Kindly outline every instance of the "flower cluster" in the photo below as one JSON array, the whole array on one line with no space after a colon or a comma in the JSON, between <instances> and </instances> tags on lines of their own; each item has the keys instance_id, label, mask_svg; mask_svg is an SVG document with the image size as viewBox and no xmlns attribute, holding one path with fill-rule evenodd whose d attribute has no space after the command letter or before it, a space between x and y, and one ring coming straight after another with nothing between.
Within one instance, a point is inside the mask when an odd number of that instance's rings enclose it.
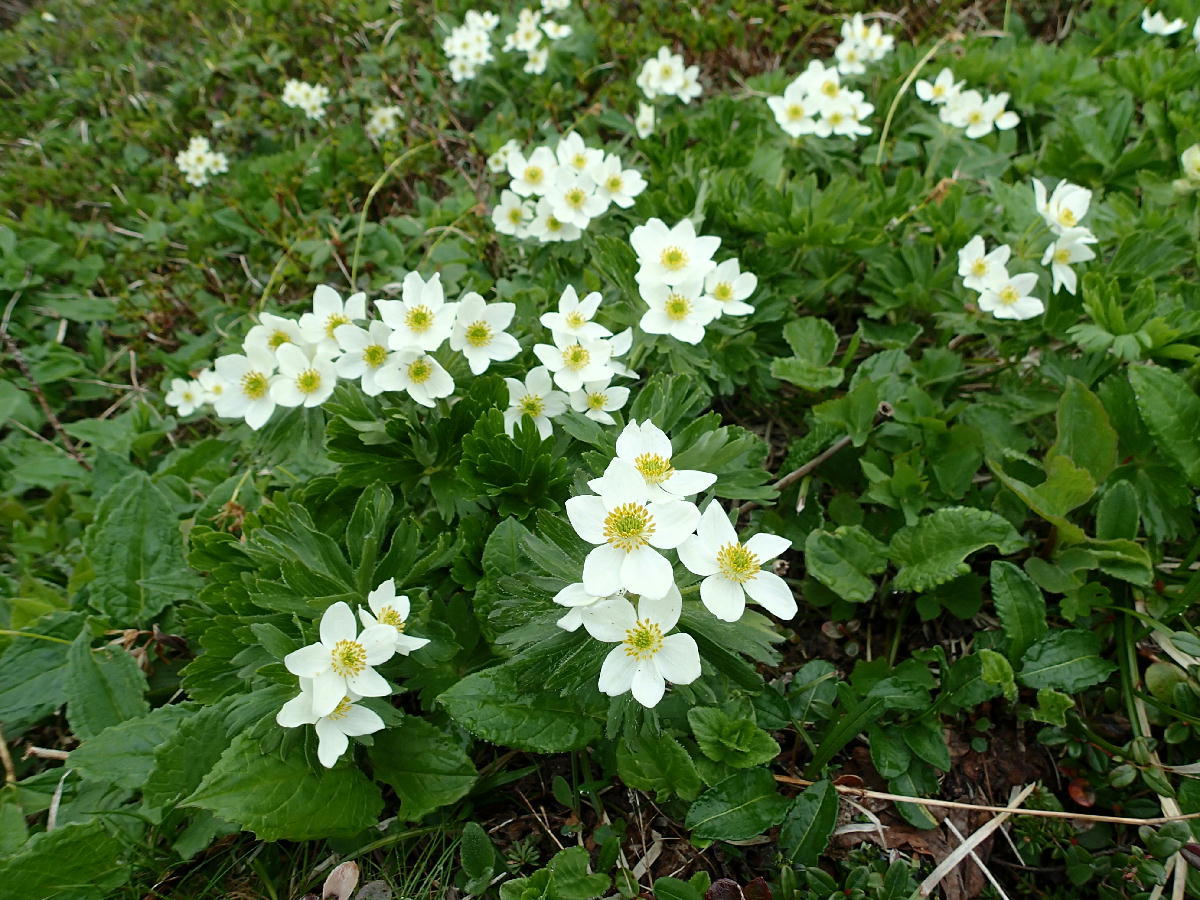
<instances>
[{"instance_id":1,"label":"flower cluster","mask_svg":"<svg viewBox=\"0 0 1200 900\"><path fill-rule=\"evenodd\" d=\"M844 75L861 74L866 71L866 63L880 60L894 49L895 40L892 35L884 34L878 22L867 25L861 13L856 13L852 18L843 22L841 29L842 40L836 48L834 54L838 71Z\"/></svg>"},{"instance_id":2,"label":"flower cluster","mask_svg":"<svg viewBox=\"0 0 1200 900\"><path fill-rule=\"evenodd\" d=\"M669 229L661 219L653 218L632 230L630 242L637 256L639 268L635 276L641 296L649 308L639 322L641 329L650 334L667 334L689 344L697 344L703 339L706 324L723 315L745 316L754 310L745 301L757 287L757 277L749 272L742 273L736 257L717 264L712 258L721 242L719 237L697 235L691 221L685 219Z\"/></svg>"},{"instance_id":3,"label":"flower cluster","mask_svg":"<svg viewBox=\"0 0 1200 900\"><path fill-rule=\"evenodd\" d=\"M518 52L527 55L523 70L529 74L540 74L545 71L549 57L549 47L542 38L552 42L568 37L573 31L569 25L543 17L551 13L568 9L570 0L542 0L541 11L526 7L519 10L514 29L505 36L501 49L506 52ZM452 29L441 45L450 62L449 68L452 80L457 83L474 79L481 68L495 58L492 45L492 34L501 23L496 13L471 10L466 13L462 24Z\"/></svg>"},{"instance_id":4,"label":"flower cluster","mask_svg":"<svg viewBox=\"0 0 1200 900\"><path fill-rule=\"evenodd\" d=\"M228 168L228 161L225 153L213 151L208 138L201 136L191 137L187 149L177 154L175 162L189 184L198 187L203 186L207 183L209 176L226 172Z\"/></svg>"},{"instance_id":5,"label":"flower cluster","mask_svg":"<svg viewBox=\"0 0 1200 900\"><path fill-rule=\"evenodd\" d=\"M598 689L613 697L629 692L645 707L654 707L664 695L666 683L689 684L701 675L700 653L692 636L682 632L671 633L679 621L684 603L671 561L663 552L674 550L685 569L702 578L699 594L705 609L725 623L740 620L748 598L782 619L792 618L798 609L790 589L779 576L761 567L791 546L789 540L769 534L757 534L743 543L720 505L714 499L702 513L689 498L712 487L717 476L703 471L674 468L672 441L650 421L628 423L617 439L616 454L600 477L587 482L592 494L573 497L566 502L566 513L577 534L593 547L584 562L580 580L558 591L553 601L569 610L557 623L570 632L583 626L592 638L615 645L604 660L599 674Z\"/></svg>"},{"instance_id":6,"label":"flower cluster","mask_svg":"<svg viewBox=\"0 0 1200 900\"><path fill-rule=\"evenodd\" d=\"M812 60L806 69L789 84L781 96L768 97L767 102L781 128L793 138L809 134L820 137L839 136L857 136L869 134L872 129L863 122L874 110L874 106L866 101L861 91L847 89L841 82L838 67L827 67L818 60Z\"/></svg>"},{"instance_id":7,"label":"flower cluster","mask_svg":"<svg viewBox=\"0 0 1200 900\"><path fill-rule=\"evenodd\" d=\"M511 141L489 158L489 166L495 170L502 164L512 178L492 216L497 232L521 238L534 238L544 243L577 240L593 219L603 214L612 204L627 209L647 185L638 170L625 168L619 156L586 146L578 134L571 132L559 140L553 149L548 145L538 146L527 156Z\"/></svg>"},{"instance_id":8,"label":"flower cluster","mask_svg":"<svg viewBox=\"0 0 1200 900\"><path fill-rule=\"evenodd\" d=\"M1097 243L1095 235L1080 223L1089 209L1092 191L1062 180L1048 197L1041 180L1034 179L1033 184L1036 209L1056 239L1046 248L1041 264L1051 266L1054 293L1064 287L1072 296L1076 293L1077 277L1070 265L1096 258L1089 245Z\"/></svg>"},{"instance_id":9,"label":"flower cluster","mask_svg":"<svg viewBox=\"0 0 1200 900\"><path fill-rule=\"evenodd\" d=\"M290 78L286 83L281 97L282 103L290 108L301 109L310 120L322 120L325 114L325 107L330 99L330 91L322 84L310 84Z\"/></svg>"},{"instance_id":10,"label":"flower cluster","mask_svg":"<svg viewBox=\"0 0 1200 900\"><path fill-rule=\"evenodd\" d=\"M349 746L349 737L371 734L384 728L384 723L377 713L356 703L365 697L387 697L393 689L374 667L385 663L395 654L406 655L428 643L428 639L415 637L404 633L411 606L407 596L396 596L394 580L389 578L368 595L369 612L360 608L358 622L347 603L339 601L326 608L319 626L319 641L288 654L284 659L286 669L299 679L300 693L281 707L276 719L278 725L289 728L314 724L318 740L318 758L323 767L331 767Z\"/></svg>"},{"instance_id":11,"label":"flower cluster","mask_svg":"<svg viewBox=\"0 0 1200 900\"><path fill-rule=\"evenodd\" d=\"M543 314L539 322L551 332L552 343L535 344L533 351L542 364L529 371L524 381L508 377L509 406L504 415L505 428L511 436L519 420L529 417L544 440L552 433L551 420L571 408L602 424L615 424L610 413L622 408L629 398L629 389L611 384L613 377L636 377L636 373L618 361L632 347L632 329L614 336L609 329L593 321L602 299L598 292L593 292L580 299L575 289L569 285L561 296L557 311Z\"/></svg>"},{"instance_id":12,"label":"flower cluster","mask_svg":"<svg viewBox=\"0 0 1200 900\"><path fill-rule=\"evenodd\" d=\"M652 100L660 96L674 97L687 104L702 93L702 88L699 82L699 69L698 65L686 66L683 56L672 52L668 46L661 46L655 55L644 62L635 82L646 98Z\"/></svg>"},{"instance_id":13,"label":"flower cluster","mask_svg":"<svg viewBox=\"0 0 1200 900\"><path fill-rule=\"evenodd\" d=\"M398 128L402 111L400 107L395 105L373 108L364 131L371 140L378 141L395 132Z\"/></svg>"},{"instance_id":14,"label":"flower cluster","mask_svg":"<svg viewBox=\"0 0 1200 900\"><path fill-rule=\"evenodd\" d=\"M1016 113L1006 109L1009 97L1007 93L986 96L975 90L963 90L964 81L956 81L953 72L944 67L933 81L919 80L915 84L917 94L920 99L940 107L939 117L944 123L964 130L967 138L976 139L987 135L993 130L1008 130L1013 128L1021 121Z\"/></svg>"}]
</instances>

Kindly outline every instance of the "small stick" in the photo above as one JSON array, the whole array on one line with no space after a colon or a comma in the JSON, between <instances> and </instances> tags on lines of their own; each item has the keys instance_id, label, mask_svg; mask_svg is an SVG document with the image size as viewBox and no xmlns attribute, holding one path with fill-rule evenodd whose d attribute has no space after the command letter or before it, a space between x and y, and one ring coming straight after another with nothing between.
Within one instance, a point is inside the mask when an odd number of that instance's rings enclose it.
<instances>
[{"instance_id":1,"label":"small stick","mask_svg":"<svg viewBox=\"0 0 1200 900\"><path fill-rule=\"evenodd\" d=\"M973 850L1008 818L1011 812L1005 812L996 816L979 828L937 866L921 884L914 896L928 897L944 877L948 874L969 854L973 854ZM1024 788L1011 802L1014 807L1022 803L1037 786L1032 784ZM1019 811L1014 808L1012 812Z\"/></svg>"},{"instance_id":2,"label":"small stick","mask_svg":"<svg viewBox=\"0 0 1200 900\"><path fill-rule=\"evenodd\" d=\"M15 784L16 780L15 770L13 764L2 729L0 729L0 762L2 762L5 772L5 780L6 784Z\"/></svg>"},{"instance_id":3,"label":"small stick","mask_svg":"<svg viewBox=\"0 0 1200 900\"><path fill-rule=\"evenodd\" d=\"M851 443L850 435L845 435L813 459L774 482L771 487L780 493L794 483L809 474L827 460ZM737 508L738 516L758 506L755 501L747 501Z\"/></svg>"},{"instance_id":4,"label":"small stick","mask_svg":"<svg viewBox=\"0 0 1200 900\"><path fill-rule=\"evenodd\" d=\"M26 749L24 756L25 759L32 757L36 758L60 760L64 761L69 758L69 751L31 746Z\"/></svg>"}]
</instances>

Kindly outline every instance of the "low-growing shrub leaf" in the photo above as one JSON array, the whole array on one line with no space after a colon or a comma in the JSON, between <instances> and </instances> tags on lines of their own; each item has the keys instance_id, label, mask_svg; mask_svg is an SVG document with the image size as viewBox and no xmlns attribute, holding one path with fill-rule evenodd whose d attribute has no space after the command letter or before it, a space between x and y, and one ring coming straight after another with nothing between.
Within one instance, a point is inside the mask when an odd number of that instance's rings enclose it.
<instances>
[{"instance_id":1,"label":"low-growing shrub leaf","mask_svg":"<svg viewBox=\"0 0 1200 900\"><path fill-rule=\"evenodd\" d=\"M827 845L836 825L840 806L838 794L832 783L825 781L820 781L808 787L794 799L788 808L779 835L780 849L790 865L812 866L817 864L820 855Z\"/></svg>"},{"instance_id":2,"label":"low-growing shrub leaf","mask_svg":"<svg viewBox=\"0 0 1200 900\"><path fill-rule=\"evenodd\" d=\"M694 800L701 790L701 779L689 754L678 741L666 734L638 735L618 742L616 752L617 770L621 780L631 787L645 791L654 791L664 800L676 795L685 800Z\"/></svg>"},{"instance_id":3,"label":"low-growing shrub leaf","mask_svg":"<svg viewBox=\"0 0 1200 900\"><path fill-rule=\"evenodd\" d=\"M805 541L804 560L808 574L846 600L858 603L868 602L874 595L877 585L869 576L883 573L887 563L887 547L859 525L841 526L832 533L819 530L811 531Z\"/></svg>"},{"instance_id":4,"label":"low-growing shrub leaf","mask_svg":"<svg viewBox=\"0 0 1200 900\"><path fill-rule=\"evenodd\" d=\"M126 842L114 834L99 820L65 824L54 830L33 835L17 854L0 861L0 879L5 897L46 900L99 900L127 881L134 871L125 858Z\"/></svg>"},{"instance_id":5,"label":"low-growing shrub leaf","mask_svg":"<svg viewBox=\"0 0 1200 900\"><path fill-rule=\"evenodd\" d=\"M108 782L130 789L140 789L147 783L154 766L155 751L170 737L175 734L185 719L195 711L194 704L177 704L157 708L145 715L120 722L103 730L71 752L70 763L86 779Z\"/></svg>"},{"instance_id":6,"label":"low-growing shrub leaf","mask_svg":"<svg viewBox=\"0 0 1200 900\"><path fill-rule=\"evenodd\" d=\"M370 752L376 777L393 787L401 801L400 815L407 821L418 821L429 812L457 801L468 793L478 777L474 764L458 743L431 723L417 717L407 716L401 723L375 735Z\"/></svg>"},{"instance_id":7,"label":"low-growing shrub leaf","mask_svg":"<svg viewBox=\"0 0 1200 900\"><path fill-rule=\"evenodd\" d=\"M900 529L893 537L888 550L889 556L899 569L894 581L895 588L902 590L925 591L970 571L964 558L989 545L996 546L1002 555L1014 553L1024 546L1025 542L1008 521L993 512L969 507L942 508L921 519L917 524Z\"/></svg>"},{"instance_id":8,"label":"low-growing shrub leaf","mask_svg":"<svg viewBox=\"0 0 1200 900\"><path fill-rule=\"evenodd\" d=\"M1193 485L1200 486L1200 443L1196 440L1200 431L1200 399L1185 380L1169 370L1156 366L1137 365L1128 367L1128 377L1133 388L1141 418L1166 456L1181 469Z\"/></svg>"},{"instance_id":9,"label":"low-growing shrub leaf","mask_svg":"<svg viewBox=\"0 0 1200 900\"><path fill-rule=\"evenodd\" d=\"M1028 647L1047 631L1045 598L1036 583L1018 567L1006 561L998 560L992 563L990 574L991 592L997 615L1001 622L1008 643L1007 647L1010 658L1015 661L1020 660Z\"/></svg>"},{"instance_id":10,"label":"low-growing shrub leaf","mask_svg":"<svg viewBox=\"0 0 1200 900\"><path fill-rule=\"evenodd\" d=\"M1073 693L1103 681L1117 666L1099 656L1099 637L1091 632L1079 630L1061 630L1049 633L1031 646L1024 655L1018 677L1024 685L1034 688L1048 688Z\"/></svg>"},{"instance_id":11,"label":"low-growing shrub leaf","mask_svg":"<svg viewBox=\"0 0 1200 900\"><path fill-rule=\"evenodd\" d=\"M694 838L712 840L744 840L755 836L783 820L789 802L778 792L774 778L767 769L755 768L733 774L704 793L689 808L685 824L692 832Z\"/></svg>"},{"instance_id":12,"label":"low-growing shrub leaf","mask_svg":"<svg viewBox=\"0 0 1200 900\"><path fill-rule=\"evenodd\" d=\"M129 653L119 647L108 645L95 649L91 647L91 634L85 630L74 641L68 653L68 666L66 676L67 717L75 734L82 738L94 737L109 727L143 715L150 709L143 695L147 688L147 682L136 661Z\"/></svg>"},{"instance_id":13,"label":"low-growing shrub leaf","mask_svg":"<svg viewBox=\"0 0 1200 900\"><path fill-rule=\"evenodd\" d=\"M737 768L746 768L763 764L775 758L779 752L778 743L766 732L759 728L748 718L733 716L719 708L706 707L689 709L687 717L701 751L712 760Z\"/></svg>"},{"instance_id":14,"label":"low-growing shrub leaf","mask_svg":"<svg viewBox=\"0 0 1200 900\"><path fill-rule=\"evenodd\" d=\"M1102 485L1117 464L1117 434L1101 401L1078 379L1068 378L1057 408L1057 439L1045 457L1048 465L1055 456L1063 455L1071 459L1075 465L1088 471L1096 485Z\"/></svg>"}]
</instances>

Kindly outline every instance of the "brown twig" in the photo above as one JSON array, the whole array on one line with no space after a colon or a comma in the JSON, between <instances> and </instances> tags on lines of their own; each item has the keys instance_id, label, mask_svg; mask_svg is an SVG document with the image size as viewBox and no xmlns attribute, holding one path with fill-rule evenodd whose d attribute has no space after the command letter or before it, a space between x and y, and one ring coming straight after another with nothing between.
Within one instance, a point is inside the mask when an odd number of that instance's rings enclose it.
<instances>
[{"instance_id":1,"label":"brown twig","mask_svg":"<svg viewBox=\"0 0 1200 900\"><path fill-rule=\"evenodd\" d=\"M776 492L781 492L813 471L823 463L851 443L851 436L845 435L825 450L808 462L774 482L771 486ZM754 501L748 501L738 507L737 512L739 516L759 505Z\"/></svg>"},{"instance_id":2,"label":"brown twig","mask_svg":"<svg viewBox=\"0 0 1200 900\"><path fill-rule=\"evenodd\" d=\"M2 763L5 771L5 784L15 784L16 780L15 770L13 764L2 729L0 729L0 763Z\"/></svg>"},{"instance_id":3,"label":"brown twig","mask_svg":"<svg viewBox=\"0 0 1200 900\"><path fill-rule=\"evenodd\" d=\"M31 746L26 749L24 756L25 760L31 757L42 759L50 759L64 761L68 759L70 754L69 751Z\"/></svg>"}]
</instances>

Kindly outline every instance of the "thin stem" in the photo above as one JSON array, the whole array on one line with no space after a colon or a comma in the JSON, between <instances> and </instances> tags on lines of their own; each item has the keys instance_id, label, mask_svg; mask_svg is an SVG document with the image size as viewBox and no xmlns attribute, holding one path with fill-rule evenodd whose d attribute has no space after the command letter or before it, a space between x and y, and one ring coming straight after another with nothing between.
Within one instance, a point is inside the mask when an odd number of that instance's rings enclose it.
<instances>
[{"instance_id":1,"label":"thin stem","mask_svg":"<svg viewBox=\"0 0 1200 900\"><path fill-rule=\"evenodd\" d=\"M375 196L393 172L397 168L410 157L423 150L433 146L437 141L431 140L407 150L390 163L369 190L364 201L360 215L351 267L351 279L350 290L354 289L357 283L357 277L363 234L368 213L372 202Z\"/></svg>"},{"instance_id":2,"label":"thin stem","mask_svg":"<svg viewBox=\"0 0 1200 900\"><path fill-rule=\"evenodd\" d=\"M924 67L949 39L961 37L957 31L952 31L937 41L934 45L916 64L902 83L890 106L881 131L875 166L881 165L886 141L894 116L901 99Z\"/></svg>"}]
</instances>

